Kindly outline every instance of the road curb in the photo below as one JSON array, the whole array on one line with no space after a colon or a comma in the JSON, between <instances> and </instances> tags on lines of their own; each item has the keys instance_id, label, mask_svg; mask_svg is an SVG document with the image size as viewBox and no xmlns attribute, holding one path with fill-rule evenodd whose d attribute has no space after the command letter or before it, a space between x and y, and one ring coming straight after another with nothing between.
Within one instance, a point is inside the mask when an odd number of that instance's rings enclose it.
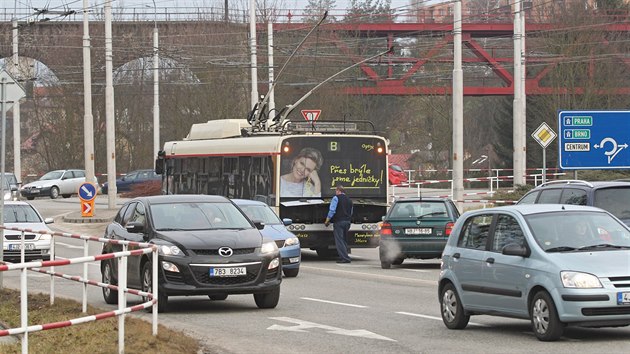
<instances>
[{"instance_id":1,"label":"road curb","mask_svg":"<svg viewBox=\"0 0 630 354\"><path fill-rule=\"evenodd\" d=\"M100 210L98 216L86 217L82 216L81 212L71 212L62 216L61 218L63 222L68 223L107 223L112 222L117 212L116 210Z\"/></svg>"}]
</instances>

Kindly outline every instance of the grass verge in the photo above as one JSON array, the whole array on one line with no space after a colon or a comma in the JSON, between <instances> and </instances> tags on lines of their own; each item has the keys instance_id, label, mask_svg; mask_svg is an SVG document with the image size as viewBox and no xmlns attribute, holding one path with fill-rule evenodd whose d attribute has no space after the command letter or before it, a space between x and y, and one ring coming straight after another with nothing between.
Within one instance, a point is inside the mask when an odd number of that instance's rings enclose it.
<instances>
[{"instance_id":1,"label":"grass verge","mask_svg":"<svg viewBox=\"0 0 630 354\"><path fill-rule=\"evenodd\" d=\"M107 319L75 325L68 327L30 333L28 337L28 347L29 353L38 354L62 352L67 353L87 354L98 353L118 353L118 317L112 317ZM153 324L127 315L125 321L125 353L164 353L195 354L200 352L201 346L198 341L180 332L158 325L158 336L154 337L151 329ZM27 324L32 325L51 323L68 320L104 312L103 310L88 306L87 314L82 312L82 304L69 299L55 298L55 304L51 306L49 302L49 294L38 294L29 294L28 301L29 316ZM0 290L0 324L6 328L16 328L20 326L20 296L19 291L5 288ZM0 344L0 353L21 353L21 345L19 338L14 344Z\"/></svg>"}]
</instances>

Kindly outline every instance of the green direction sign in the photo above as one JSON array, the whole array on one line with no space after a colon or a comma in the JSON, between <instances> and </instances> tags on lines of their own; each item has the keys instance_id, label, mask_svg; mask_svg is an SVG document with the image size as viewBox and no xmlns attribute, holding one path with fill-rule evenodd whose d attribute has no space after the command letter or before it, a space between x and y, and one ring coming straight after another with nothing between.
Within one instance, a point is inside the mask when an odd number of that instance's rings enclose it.
<instances>
[{"instance_id":1,"label":"green direction sign","mask_svg":"<svg viewBox=\"0 0 630 354\"><path fill-rule=\"evenodd\" d=\"M570 122L565 121L565 126L592 126L593 124L592 116L572 116Z\"/></svg>"},{"instance_id":2,"label":"green direction sign","mask_svg":"<svg viewBox=\"0 0 630 354\"><path fill-rule=\"evenodd\" d=\"M591 133L590 129L567 129L564 131L564 135L566 139L590 139L591 137Z\"/></svg>"}]
</instances>

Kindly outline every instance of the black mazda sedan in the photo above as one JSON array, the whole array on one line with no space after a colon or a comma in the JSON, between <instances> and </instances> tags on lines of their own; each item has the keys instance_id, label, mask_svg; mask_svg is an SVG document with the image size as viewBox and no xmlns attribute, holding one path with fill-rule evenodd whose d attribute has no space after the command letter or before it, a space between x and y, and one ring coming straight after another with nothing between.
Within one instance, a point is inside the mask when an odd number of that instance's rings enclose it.
<instances>
[{"instance_id":1,"label":"black mazda sedan","mask_svg":"<svg viewBox=\"0 0 630 354\"><path fill-rule=\"evenodd\" d=\"M166 312L169 296L207 295L211 300L224 300L231 294L253 294L256 305L260 308L274 308L278 305L282 275L279 251L273 240L264 238L259 230L264 226L258 222L254 223L236 206L229 199L219 196L197 195L163 195L137 198L125 203L105 232L105 237L110 239L152 243L159 247L158 262L158 312ZM129 257L127 275L128 287L150 292L152 288L152 268L151 255ZM117 284L117 259L101 260L102 283ZM115 290L103 288L104 299L109 304L116 304L119 296ZM102 253L109 253L123 250L119 245L105 244Z\"/></svg>"}]
</instances>

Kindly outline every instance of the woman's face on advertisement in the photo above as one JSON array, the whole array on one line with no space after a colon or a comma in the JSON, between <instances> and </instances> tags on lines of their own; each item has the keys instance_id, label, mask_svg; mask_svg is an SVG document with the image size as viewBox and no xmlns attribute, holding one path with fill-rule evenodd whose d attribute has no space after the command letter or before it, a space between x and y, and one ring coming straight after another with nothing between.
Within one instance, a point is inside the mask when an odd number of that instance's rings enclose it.
<instances>
[{"instance_id":1,"label":"woman's face on advertisement","mask_svg":"<svg viewBox=\"0 0 630 354\"><path fill-rule=\"evenodd\" d=\"M293 174L295 178L300 180L305 179L316 169L316 162L311 159L304 157L295 160L293 167Z\"/></svg>"}]
</instances>

